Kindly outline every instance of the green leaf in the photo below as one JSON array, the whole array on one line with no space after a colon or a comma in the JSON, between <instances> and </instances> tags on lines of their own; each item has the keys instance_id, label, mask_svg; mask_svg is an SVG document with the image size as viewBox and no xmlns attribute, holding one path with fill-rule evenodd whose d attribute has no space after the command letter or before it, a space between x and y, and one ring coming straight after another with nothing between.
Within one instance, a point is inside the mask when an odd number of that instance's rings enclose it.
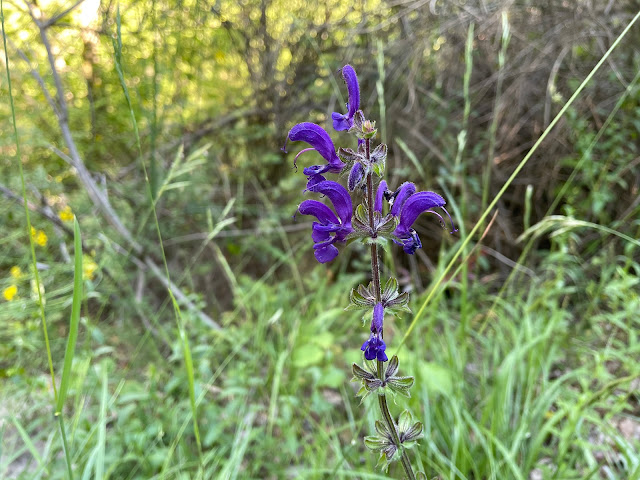
<instances>
[{"instance_id":1,"label":"green leaf","mask_svg":"<svg viewBox=\"0 0 640 480\"><path fill-rule=\"evenodd\" d=\"M359 204L356 208L355 212L355 216L357 220L366 225L369 225L368 210L363 204Z\"/></svg>"},{"instance_id":2,"label":"green leaf","mask_svg":"<svg viewBox=\"0 0 640 480\"><path fill-rule=\"evenodd\" d=\"M378 163L373 164L373 171L377 176L381 178L384 176L385 164L385 160L383 160Z\"/></svg>"},{"instance_id":3,"label":"green leaf","mask_svg":"<svg viewBox=\"0 0 640 480\"><path fill-rule=\"evenodd\" d=\"M385 284L382 294L382 297L387 300L392 300L397 296L398 292L398 283L396 278L390 277Z\"/></svg>"},{"instance_id":4,"label":"green leaf","mask_svg":"<svg viewBox=\"0 0 640 480\"><path fill-rule=\"evenodd\" d=\"M379 420L378 419L375 423L375 428L379 435L380 435L387 438L392 438L391 432L385 422L383 422Z\"/></svg>"},{"instance_id":5,"label":"green leaf","mask_svg":"<svg viewBox=\"0 0 640 480\"><path fill-rule=\"evenodd\" d=\"M408 429L402 432L403 434L403 445L407 448L412 448L414 445L416 440L423 437L423 424L420 422L416 422Z\"/></svg>"},{"instance_id":6,"label":"green leaf","mask_svg":"<svg viewBox=\"0 0 640 480\"><path fill-rule=\"evenodd\" d=\"M356 397L362 397L360 403L361 405L365 398L366 398L373 392L369 390L363 385L356 394Z\"/></svg>"},{"instance_id":7,"label":"green leaf","mask_svg":"<svg viewBox=\"0 0 640 480\"><path fill-rule=\"evenodd\" d=\"M359 381L363 379L374 378L373 374L364 369L354 362L352 365L352 371L355 378Z\"/></svg>"},{"instance_id":8,"label":"green leaf","mask_svg":"<svg viewBox=\"0 0 640 480\"><path fill-rule=\"evenodd\" d=\"M388 472L388 469L391 462L389 462L387 457L383 451L380 456L376 465L376 468L379 468L386 473Z\"/></svg>"},{"instance_id":9,"label":"green leaf","mask_svg":"<svg viewBox=\"0 0 640 480\"><path fill-rule=\"evenodd\" d=\"M387 439L379 436L368 436L364 438L364 442L366 447L373 451L377 451L385 448L388 444Z\"/></svg>"},{"instance_id":10,"label":"green leaf","mask_svg":"<svg viewBox=\"0 0 640 480\"><path fill-rule=\"evenodd\" d=\"M398 428L399 432L405 432L410 428L413 423L413 417L409 410L404 410L400 415L398 421Z\"/></svg>"},{"instance_id":11,"label":"green leaf","mask_svg":"<svg viewBox=\"0 0 640 480\"><path fill-rule=\"evenodd\" d=\"M364 297L361 292L355 289L352 289L350 293L350 305L344 309L347 311L358 309L370 309L375 304L368 298Z\"/></svg>"},{"instance_id":12,"label":"green leaf","mask_svg":"<svg viewBox=\"0 0 640 480\"><path fill-rule=\"evenodd\" d=\"M390 385L392 383L395 387L403 389L407 389L412 387L414 383L414 377L410 376L405 376L407 377L393 377L395 378L389 380Z\"/></svg>"}]
</instances>

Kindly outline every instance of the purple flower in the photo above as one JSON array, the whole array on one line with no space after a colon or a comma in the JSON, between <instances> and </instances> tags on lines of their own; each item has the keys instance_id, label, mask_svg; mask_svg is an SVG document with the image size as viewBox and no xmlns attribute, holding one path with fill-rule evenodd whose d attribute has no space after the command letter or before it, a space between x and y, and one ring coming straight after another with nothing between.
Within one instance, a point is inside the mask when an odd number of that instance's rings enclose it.
<instances>
[{"instance_id":1,"label":"purple flower","mask_svg":"<svg viewBox=\"0 0 640 480\"><path fill-rule=\"evenodd\" d=\"M378 303L374 306L371 327L371 334L369 339L365 341L361 348L364 353L365 359L370 360L376 359L383 362L387 361L388 358L385 352L386 348L386 345L382 338L382 334L384 315L384 309L382 303Z\"/></svg>"},{"instance_id":2,"label":"purple flower","mask_svg":"<svg viewBox=\"0 0 640 480\"><path fill-rule=\"evenodd\" d=\"M383 199L387 190L387 185L386 181L382 180L379 184L376 193L374 205L374 210L382 214Z\"/></svg>"},{"instance_id":3,"label":"purple flower","mask_svg":"<svg viewBox=\"0 0 640 480\"><path fill-rule=\"evenodd\" d=\"M327 161L327 165L316 165L304 168L303 173L309 177L327 172L334 173L338 173L346 166L338 157L334 144L326 131L318 125L308 122L304 122L294 126L290 131L287 138L291 141L303 141L311 145L311 148L304 149L297 154L294 160L294 167L296 164L297 158L304 153L310 151L315 150ZM286 147L286 142L283 151Z\"/></svg>"},{"instance_id":4,"label":"purple flower","mask_svg":"<svg viewBox=\"0 0 640 480\"><path fill-rule=\"evenodd\" d=\"M393 234L401 241L394 241L398 244L403 246L405 253L414 254L417 249L422 247L419 237L412 226L420 214L427 212L435 214L440 220L441 225L446 225L441 215L431 209L438 207L443 209L448 215L454 229L453 222L448 212L444 209L445 201L441 196L433 192L427 191L412 194L408 198L403 197L402 204L399 216L399 223ZM400 198L401 191L396 198L392 210L393 214L397 203Z\"/></svg>"},{"instance_id":5,"label":"purple flower","mask_svg":"<svg viewBox=\"0 0 640 480\"><path fill-rule=\"evenodd\" d=\"M353 118L360 105L360 95L359 86L355 70L349 65L345 65L342 70L342 75L348 90L348 101L346 106L348 111L346 114L341 114L335 111L332 115L334 129L340 131L349 130L353 124Z\"/></svg>"},{"instance_id":6,"label":"purple flower","mask_svg":"<svg viewBox=\"0 0 640 480\"><path fill-rule=\"evenodd\" d=\"M318 221L313 223L312 232L312 238L314 242L315 257L321 263L331 262L338 254L338 250L333 244L337 242L344 242L348 234L354 230L351 225L352 209L351 197L345 188L337 182L324 180L307 186L308 191L324 194L331 200L335 210L335 214L328 206L316 200L306 200L300 204L298 209L301 214L315 216Z\"/></svg>"}]
</instances>

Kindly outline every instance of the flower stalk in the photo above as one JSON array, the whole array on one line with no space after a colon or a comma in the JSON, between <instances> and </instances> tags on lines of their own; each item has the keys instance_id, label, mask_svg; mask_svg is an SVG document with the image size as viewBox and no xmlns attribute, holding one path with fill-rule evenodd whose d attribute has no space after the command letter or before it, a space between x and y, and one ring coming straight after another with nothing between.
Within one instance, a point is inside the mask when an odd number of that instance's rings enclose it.
<instances>
[{"instance_id":1,"label":"flower stalk","mask_svg":"<svg viewBox=\"0 0 640 480\"><path fill-rule=\"evenodd\" d=\"M405 181L395 191L389 190L384 177L388 147L383 143L372 148L372 141L377 135L375 123L367 119L359 108L360 98L358 81L354 68L348 65L341 70L350 95L345 114L336 112L332 115L334 130L352 133L357 139L357 149L342 147L336 149L329 135L321 126L307 122L296 125L289 132L287 140L305 142L310 146L296 155L296 161L302 153L314 151L326 162L304 168L303 172L307 177L306 193L323 195L329 202L310 199L303 201L298 208L299 214L315 216L311 233L315 257L321 264L332 262L339 254L339 244L357 241L369 246L371 258L371 281L368 286L360 285L350 293L350 303L346 310L365 310L363 317L364 325L370 320L370 337L360 346L366 363L364 367L353 364L354 381L360 382L361 387L357 394L363 400L375 392L383 421L374 422L377 435L365 437L364 442L367 448L380 453L378 464L386 472L391 463L399 460L409 480L426 479L423 472L414 473L407 452L422 437L423 426L421 422L415 422L410 411L404 410L395 421L390 412L386 394L410 397L410 390L414 383L413 377L399 375L399 357L388 358L383 337L385 314L397 315L409 311L409 293L399 293L397 279L389 278L383 286L380 278L379 245L395 244L401 246L405 253L412 255L422 244L413 224L423 212L434 214L445 225L444 217L434 209L441 209L448 216L443 198L435 192L418 191L415 184ZM325 175L334 173L347 176L347 188L337 182L325 179ZM353 208L353 200L361 203ZM388 213L384 214L386 200Z\"/></svg>"},{"instance_id":2,"label":"flower stalk","mask_svg":"<svg viewBox=\"0 0 640 480\"><path fill-rule=\"evenodd\" d=\"M377 302L381 302L382 294L380 284L380 278L378 252L378 245L373 241L370 246L371 254L371 266L372 280ZM401 450L401 444L395 423L390 413L387 403L385 394L378 395L378 400L381 413L389 430L393 436L393 440L397 448ZM375 227L374 222L374 202L373 175L370 171L367 176L367 199L369 215L369 225L373 232ZM402 450L401 462L409 480L415 480L415 476L406 451ZM384 383L385 369L384 362L377 360L377 371L379 379ZM370 139L365 139L365 147L366 159L370 161ZM382 331L380 336L383 337Z\"/></svg>"}]
</instances>

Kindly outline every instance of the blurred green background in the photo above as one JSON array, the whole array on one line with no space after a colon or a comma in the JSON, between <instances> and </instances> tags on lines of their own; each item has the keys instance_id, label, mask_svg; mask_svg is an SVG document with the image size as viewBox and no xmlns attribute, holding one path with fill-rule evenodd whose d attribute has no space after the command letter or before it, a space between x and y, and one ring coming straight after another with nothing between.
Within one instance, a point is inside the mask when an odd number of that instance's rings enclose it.
<instances>
[{"instance_id":1,"label":"blurred green background","mask_svg":"<svg viewBox=\"0 0 640 480\"><path fill-rule=\"evenodd\" d=\"M379 140L388 144L387 180L392 188L407 180L444 195L461 231L451 236L426 215L416 225L424 246L411 258L398 250L384 256L383 278L396 274L416 313L458 248L534 143L638 11L637 1L336 1L232 0L200 1L6 1L2 5L20 154L18 159L3 47L0 121L0 478L110 478L115 479L186 478L403 478L399 466L382 475L362 441L377 417L375 400L358 405L350 372L368 332L354 312L344 312L350 289L369 280L367 250L355 246L343 249L334 263L319 266L313 257L309 217L295 216L306 178L292 169L296 143L281 152L288 130L299 121L313 121L330 130L330 112L343 110L346 93L339 69L348 62L359 72L362 110L379 126ZM393 415L408 407L425 425L425 437L409 456L432 479L640 479L639 253L640 121L640 26L634 25L524 166L485 221L423 310L399 354L401 373L417 377L411 400L397 399ZM63 450L48 359L59 383L67 341L73 289L73 215L82 229L84 294L69 392L62 415L68 442ZM413 316L386 321L389 352L394 354ZM18 161L23 166L40 286L34 276ZM352 146L353 138L332 132L336 146ZM172 307L165 264L180 311ZM45 342L40 306L46 317L49 347Z\"/></svg>"}]
</instances>

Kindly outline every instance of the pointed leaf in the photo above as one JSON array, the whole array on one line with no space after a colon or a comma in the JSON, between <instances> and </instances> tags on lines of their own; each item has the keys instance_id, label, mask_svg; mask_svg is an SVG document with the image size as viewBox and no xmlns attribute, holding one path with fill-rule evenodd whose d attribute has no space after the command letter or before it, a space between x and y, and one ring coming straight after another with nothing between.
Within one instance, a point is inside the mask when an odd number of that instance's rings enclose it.
<instances>
[{"instance_id":1,"label":"pointed leaf","mask_svg":"<svg viewBox=\"0 0 640 480\"><path fill-rule=\"evenodd\" d=\"M399 368L399 361L397 355L393 355L388 364L385 373L385 378L387 381L394 376L397 372Z\"/></svg>"},{"instance_id":2,"label":"pointed leaf","mask_svg":"<svg viewBox=\"0 0 640 480\"><path fill-rule=\"evenodd\" d=\"M347 163L351 163L356 161L361 160L361 156L351 148L346 148L340 147L337 153L339 157L343 162Z\"/></svg>"},{"instance_id":3,"label":"pointed leaf","mask_svg":"<svg viewBox=\"0 0 640 480\"><path fill-rule=\"evenodd\" d=\"M366 436L364 439L364 443L367 448L374 451L383 450L388 444L388 440L385 438L377 436Z\"/></svg>"},{"instance_id":4,"label":"pointed leaf","mask_svg":"<svg viewBox=\"0 0 640 480\"><path fill-rule=\"evenodd\" d=\"M378 162L373 165L373 172L380 178L384 177L385 164L386 164L385 160L381 160L383 161Z\"/></svg>"},{"instance_id":5,"label":"pointed leaf","mask_svg":"<svg viewBox=\"0 0 640 480\"><path fill-rule=\"evenodd\" d=\"M400 433L405 432L410 428L413 423L413 419L412 415L409 410L404 410L400 415L398 421L398 429Z\"/></svg>"},{"instance_id":6,"label":"pointed leaf","mask_svg":"<svg viewBox=\"0 0 640 480\"><path fill-rule=\"evenodd\" d=\"M380 468L383 472L387 473L388 471L389 466L391 462L389 462L384 452L382 452L380 456L376 465L376 468Z\"/></svg>"},{"instance_id":7,"label":"pointed leaf","mask_svg":"<svg viewBox=\"0 0 640 480\"><path fill-rule=\"evenodd\" d=\"M375 423L375 428L379 435L380 435L390 440L392 437L391 433L386 423L382 422L378 419Z\"/></svg>"},{"instance_id":8,"label":"pointed leaf","mask_svg":"<svg viewBox=\"0 0 640 480\"><path fill-rule=\"evenodd\" d=\"M398 296L398 283L396 278L390 277L385 284L382 294L383 303L386 305Z\"/></svg>"},{"instance_id":9,"label":"pointed leaf","mask_svg":"<svg viewBox=\"0 0 640 480\"><path fill-rule=\"evenodd\" d=\"M376 378L372 379L365 379L364 382L366 388L371 392L372 392L376 390L381 387L382 387L382 380L378 379L379 378Z\"/></svg>"},{"instance_id":10,"label":"pointed leaf","mask_svg":"<svg viewBox=\"0 0 640 480\"><path fill-rule=\"evenodd\" d=\"M406 448L411 448L412 445L405 445L405 441L407 444L413 442L423 437L423 424L420 422L416 422L406 431L402 432L401 437L402 444L408 447Z\"/></svg>"},{"instance_id":11,"label":"pointed leaf","mask_svg":"<svg viewBox=\"0 0 640 480\"><path fill-rule=\"evenodd\" d=\"M371 161L375 163L380 162L384 162L387 156L387 153L388 149L386 144L380 144L371 152L370 157L371 157Z\"/></svg>"},{"instance_id":12,"label":"pointed leaf","mask_svg":"<svg viewBox=\"0 0 640 480\"><path fill-rule=\"evenodd\" d=\"M404 307L409 308L405 306L407 306L410 298L408 292L403 292L403 293L396 296L397 297L392 298L385 302L385 307Z\"/></svg>"},{"instance_id":13,"label":"pointed leaf","mask_svg":"<svg viewBox=\"0 0 640 480\"><path fill-rule=\"evenodd\" d=\"M352 367L353 376L360 380L369 379L374 379L375 377L374 375L361 367L357 364L353 362Z\"/></svg>"},{"instance_id":14,"label":"pointed leaf","mask_svg":"<svg viewBox=\"0 0 640 480\"><path fill-rule=\"evenodd\" d=\"M362 403L366 397L368 397L372 392L370 391L363 385L356 394L356 397L362 397L360 403L361 405Z\"/></svg>"},{"instance_id":15,"label":"pointed leaf","mask_svg":"<svg viewBox=\"0 0 640 480\"><path fill-rule=\"evenodd\" d=\"M368 226L369 221L367 208L362 204L360 204L356 207L355 212L355 219L356 219L364 224Z\"/></svg>"},{"instance_id":16,"label":"pointed leaf","mask_svg":"<svg viewBox=\"0 0 640 480\"><path fill-rule=\"evenodd\" d=\"M388 380L389 385L392 385L397 388L403 388L407 389L412 387L414 383L414 377L410 376L404 376L400 377L396 376Z\"/></svg>"}]
</instances>

